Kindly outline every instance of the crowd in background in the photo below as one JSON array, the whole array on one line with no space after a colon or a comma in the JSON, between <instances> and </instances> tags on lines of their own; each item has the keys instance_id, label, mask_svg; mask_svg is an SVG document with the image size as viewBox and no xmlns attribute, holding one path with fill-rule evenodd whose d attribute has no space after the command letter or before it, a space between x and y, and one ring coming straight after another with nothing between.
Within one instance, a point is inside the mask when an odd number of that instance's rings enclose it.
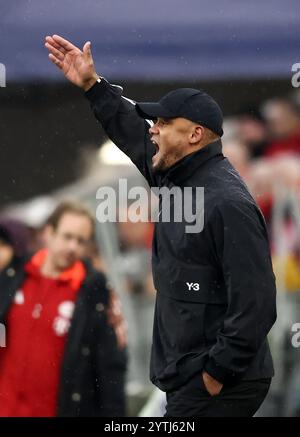
<instances>
[{"instance_id":1,"label":"crowd in background","mask_svg":"<svg viewBox=\"0 0 300 437\"><path fill-rule=\"evenodd\" d=\"M228 121L229 125L228 133L223 142L223 151L242 176L262 211L268 225L270 240L275 272L280 268L278 264L280 253L278 241L284 239L285 251L285 264L284 290L292 292L300 291L300 225L298 216L300 205L300 106L297 100L298 93L288 97L276 98L263 103L260 108L248 108ZM279 207L282 207L282 217L280 229L275 225Z\"/></svg>"}]
</instances>

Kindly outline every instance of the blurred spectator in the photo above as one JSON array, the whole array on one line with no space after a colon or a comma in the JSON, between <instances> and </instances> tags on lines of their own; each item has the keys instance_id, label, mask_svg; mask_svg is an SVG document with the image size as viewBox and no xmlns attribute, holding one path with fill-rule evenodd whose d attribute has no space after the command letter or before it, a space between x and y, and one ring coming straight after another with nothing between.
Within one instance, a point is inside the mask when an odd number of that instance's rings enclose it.
<instances>
[{"instance_id":1,"label":"blurred spectator","mask_svg":"<svg viewBox=\"0 0 300 437\"><path fill-rule=\"evenodd\" d=\"M254 108L249 107L241 111L237 118L238 123L237 128L237 136L242 143L247 147L249 154L249 158L257 158L261 157L264 153L268 141L267 134L267 128L262 116L257 108L253 107Z\"/></svg>"},{"instance_id":2,"label":"blurred spectator","mask_svg":"<svg viewBox=\"0 0 300 437\"><path fill-rule=\"evenodd\" d=\"M153 229L153 223L140 221L135 223L128 219L127 221L119 222L118 227L119 236L121 251L121 255L119 262L120 271L123 272L126 278L129 291L137 294L142 293L146 293L153 297L155 292L153 284L149 276L152 277L151 270L151 245Z\"/></svg>"},{"instance_id":3,"label":"blurred spectator","mask_svg":"<svg viewBox=\"0 0 300 437\"><path fill-rule=\"evenodd\" d=\"M283 154L293 154L300 155L300 113L298 107L290 100L282 98L281 99L277 98L266 102L263 106L263 115L266 120L269 131L271 137L271 141L264 152L267 157L272 157Z\"/></svg>"},{"instance_id":4,"label":"blurred spectator","mask_svg":"<svg viewBox=\"0 0 300 437\"><path fill-rule=\"evenodd\" d=\"M23 257L27 254L29 232L26 226L22 223L18 221L11 218L5 217L1 217L0 220L0 273L9 266L14 264L18 259Z\"/></svg>"},{"instance_id":5,"label":"blurred spectator","mask_svg":"<svg viewBox=\"0 0 300 437\"><path fill-rule=\"evenodd\" d=\"M279 154L270 164L272 168L273 178L273 182L274 186L279 185L284 187L288 191L294 191L300 193L300 154L297 156L291 156L288 154L283 156Z\"/></svg>"},{"instance_id":6,"label":"blurred spectator","mask_svg":"<svg viewBox=\"0 0 300 437\"><path fill-rule=\"evenodd\" d=\"M118 346L116 333L108 321L110 291L107 287L104 275L91 267L90 263L81 260L87 245L94 233L94 221L88 210L79 204L63 203L51 214L46 230L46 248L39 251L16 269L7 269L0 277L0 320L7 325L7 347L1 349L0 360L0 416L121 416L125 414L124 380L126 365L126 349Z\"/></svg>"},{"instance_id":7,"label":"blurred spectator","mask_svg":"<svg viewBox=\"0 0 300 437\"><path fill-rule=\"evenodd\" d=\"M240 174L242 178L246 181L248 176L249 162L249 151L247 147L243 143L235 141L231 141L223 143L223 154L228 158L230 162Z\"/></svg>"},{"instance_id":8,"label":"blurred spectator","mask_svg":"<svg viewBox=\"0 0 300 437\"><path fill-rule=\"evenodd\" d=\"M273 262L274 272L277 277L281 272L283 267L284 278L283 279L285 288L287 292L300 292L300 244L299 233L297 229L293 220L291 220L290 214L287 214L286 220L282 227L282 232L285 240L286 252L283 257L273 252Z\"/></svg>"},{"instance_id":9,"label":"blurred spectator","mask_svg":"<svg viewBox=\"0 0 300 437\"><path fill-rule=\"evenodd\" d=\"M272 166L268 159L259 159L253 162L249 168L247 181L249 190L257 202L264 215L265 219L269 225L272 217L273 192L274 178Z\"/></svg>"}]
</instances>

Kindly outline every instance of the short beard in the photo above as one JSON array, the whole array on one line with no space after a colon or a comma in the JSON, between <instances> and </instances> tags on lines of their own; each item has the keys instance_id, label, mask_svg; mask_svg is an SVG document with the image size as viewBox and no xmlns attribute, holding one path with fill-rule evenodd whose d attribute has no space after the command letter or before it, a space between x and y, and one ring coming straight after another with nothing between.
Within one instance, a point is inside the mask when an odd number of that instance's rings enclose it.
<instances>
[{"instance_id":1,"label":"short beard","mask_svg":"<svg viewBox=\"0 0 300 437\"><path fill-rule=\"evenodd\" d=\"M185 157L186 156L178 153L173 156L174 158L174 163L173 161L170 165L166 159L162 159L156 167L155 168L152 164L152 170L155 175L163 175L172 167L179 161Z\"/></svg>"},{"instance_id":2,"label":"short beard","mask_svg":"<svg viewBox=\"0 0 300 437\"><path fill-rule=\"evenodd\" d=\"M170 166L169 167L163 159L158 165L154 167L152 164L152 171L154 175L156 175L160 176L166 173L168 170Z\"/></svg>"}]
</instances>

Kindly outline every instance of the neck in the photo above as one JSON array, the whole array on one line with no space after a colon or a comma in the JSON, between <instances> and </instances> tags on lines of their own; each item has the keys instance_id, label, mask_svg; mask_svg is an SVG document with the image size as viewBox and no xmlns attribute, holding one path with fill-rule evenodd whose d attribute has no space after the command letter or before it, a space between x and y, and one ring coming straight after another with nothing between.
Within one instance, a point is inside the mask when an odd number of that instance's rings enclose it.
<instances>
[{"instance_id":1,"label":"neck","mask_svg":"<svg viewBox=\"0 0 300 437\"><path fill-rule=\"evenodd\" d=\"M220 137L208 138L207 137L201 140L195 147L194 151L200 150L201 149L208 145L216 142L220 140Z\"/></svg>"},{"instance_id":2,"label":"neck","mask_svg":"<svg viewBox=\"0 0 300 437\"><path fill-rule=\"evenodd\" d=\"M50 254L48 253L44 262L41 268L41 272L43 276L52 278L56 278L60 275L61 271L55 266L55 264L52 259Z\"/></svg>"},{"instance_id":3,"label":"neck","mask_svg":"<svg viewBox=\"0 0 300 437\"><path fill-rule=\"evenodd\" d=\"M207 139L203 140L196 145L183 156L183 158L192 154L200 150L209 145L218 141L219 141L219 138L211 140Z\"/></svg>"}]
</instances>

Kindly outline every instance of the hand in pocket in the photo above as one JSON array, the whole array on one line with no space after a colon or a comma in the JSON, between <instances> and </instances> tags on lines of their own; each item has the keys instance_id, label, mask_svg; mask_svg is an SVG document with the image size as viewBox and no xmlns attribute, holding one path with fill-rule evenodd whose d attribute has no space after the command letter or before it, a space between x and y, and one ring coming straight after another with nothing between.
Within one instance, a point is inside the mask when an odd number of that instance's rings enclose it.
<instances>
[{"instance_id":1,"label":"hand in pocket","mask_svg":"<svg viewBox=\"0 0 300 437\"><path fill-rule=\"evenodd\" d=\"M202 378L204 386L209 394L212 396L216 396L219 395L224 385L215 379L210 375L207 372L203 371L202 374Z\"/></svg>"}]
</instances>

